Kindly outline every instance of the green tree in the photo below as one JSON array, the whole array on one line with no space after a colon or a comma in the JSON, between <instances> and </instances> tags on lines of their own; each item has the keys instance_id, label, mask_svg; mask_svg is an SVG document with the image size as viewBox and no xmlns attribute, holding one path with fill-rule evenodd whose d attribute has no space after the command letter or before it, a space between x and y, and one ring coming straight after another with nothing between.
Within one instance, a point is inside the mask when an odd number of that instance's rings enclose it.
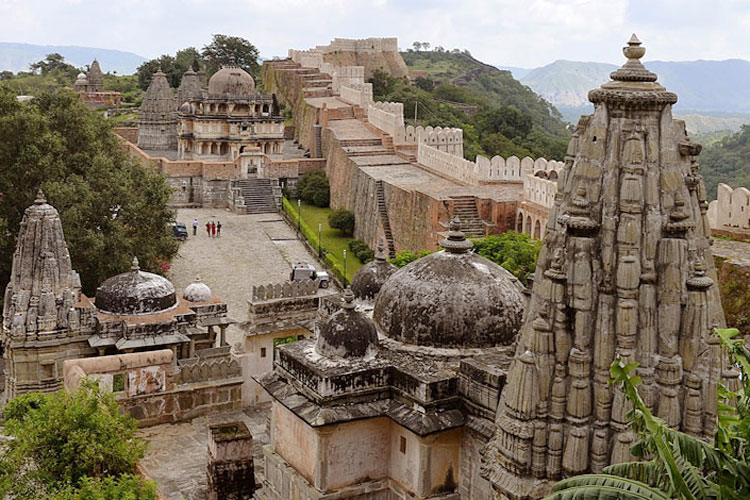
<instances>
[{"instance_id":1,"label":"green tree","mask_svg":"<svg viewBox=\"0 0 750 500\"><path fill-rule=\"evenodd\" d=\"M612 465L604 469L604 473L578 476L563 480L555 485L553 493L544 500L667 500L671 499L686 500L710 499L737 500L750 498L750 450L747 445L750 434L750 353L744 345L744 340L736 338L738 333L736 329L715 330L723 346L729 351L730 359L741 372L742 389L733 393L720 383L719 390L717 429L713 445L668 427L664 421L654 416L639 395L637 388L642 381L634 372L638 365L634 363L626 364L618 355L611 367L611 384L620 385L633 408L628 414L630 427L638 434L639 440L630 450L640 461Z\"/></svg>"},{"instance_id":2,"label":"green tree","mask_svg":"<svg viewBox=\"0 0 750 500\"><path fill-rule=\"evenodd\" d=\"M233 62L257 78L260 73L260 66L258 60L260 54L258 50L254 45L244 38L219 34L215 34L210 44L204 46L201 53L206 63L208 73L212 74L218 70L221 66Z\"/></svg>"},{"instance_id":3,"label":"green tree","mask_svg":"<svg viewBox=\"0 0 750 500\"><path fill-rule=\"evenodd\" d=\"M328 221L329 227L339 230L346 235L349 236L353 235L355 224L355 214L347 209L342 208L332 212L328 216Z\"/></svg>"},{"instance_id":4,"label":"green tree","mask_svg":"<svg viewBox=\"0 0 750 500\"><path fill-rule=\"evenodd\" d=\"M299 179L297 189L300 196L303 200L318 207L328 207L330 199L330 189L328 180L324 171L313 171L305 174Z\"/></svg>"},{"instance_id":5,"label":"green tree","mask_svg":"<svg viewBox=\"0 0 750 500\"><path fill-rule=\"evenodd\" d=\"M3 411L6 431L14 438L6 443L0 457L0 492L15 498L49 498L72 499L82 498L155 498L155 487L131 476L137 463L144 456L146 444L136 436L137 422L128 414L123 412L112 394L101 389L96 381L86 380L78 391L70 392L62 391L55 394L27 394L10 401ZM145 495L136 497L125 493L141 490ZM81 492L89 491L90 495L79 495L75 492L80 488ZM119 491L121 497L112 496Z\"/></svg>"},{"instance_id":6,"label":"green tree","mask_svg":"<svg viewBox=\"0 0 750 500\"><path fill-rule=\"evenodd\" d=\"M492 235L474 241L474 252L500 265L513 274L523 283L535 271L537 258L541 245L541 241L532 239L529 235L509 231L499 235Z\"/></svg>"},{"instance_id":7,"label":"green tree","mask_svg":"<svg viewBox=\"0 0 750 500\"><path fill-rule=\"evenodd\" d=\"M434 252L427 250L423 250L417 253L406 251L401 251L396 254L395 258L390 260L390 262L399 268L403 267L412 262Z\"/></svg>"},{"instance_id":8,"label":"green tree","mask_svg":"<svg viewBox=\"0 0 750 500\"><path fill-rule=\"evenodd\" d=\"M62 55L58 53L52 53L46 55L45 59L31 64L30 69L34 72L38 71L43 75L47 75L53 72L65 73L70 78L76 78L79 71L77 68L67 63Z\"/></svg>"},{"instance_id":9,"label":"green tree","mask_svg":"<svg viewBox=\"0 0 750 500\"><path fill-rule=\"evenodd\" d=\"M112 133L108 124L100 115L87 109L74 92L63 90L45 91L29 102L19 103L11 91L0 89L0 231L6 236L0 239L0 284L7 284L18 231L25 208L32 204L39 186L43 188L49 202L59 210L74 268L80 273L85 293L91 294L104 279L128 269L133 256L138 256L143 268L156 271L163 262L171 259L177 251L177 243L167 230L167 224L174 215L167 205L172 189L160 174L144 166L126 152L120 139Z\"/></svg>"}]
</instances>

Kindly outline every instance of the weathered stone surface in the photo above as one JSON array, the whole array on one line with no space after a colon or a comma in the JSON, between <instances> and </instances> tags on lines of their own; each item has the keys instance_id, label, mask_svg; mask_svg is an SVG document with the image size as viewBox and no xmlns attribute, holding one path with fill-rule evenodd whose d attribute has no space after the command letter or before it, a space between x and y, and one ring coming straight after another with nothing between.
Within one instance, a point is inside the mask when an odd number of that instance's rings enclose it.
<instances>
[{"instance_id":1,"label":"weathered stone surface","mask_svg":"<svg viewBox=\"0 0 750 500\"><path fill-rule=\"evenodd\" d=\"M208 500L250 500L255 490L255 484L253 454L253 439L246 425L240 421L209 426L207 480Z\"/></svg>"},{"instance_id":2,"label":"weathered stone surface","mask_svg":"<svg viewBox=\"0 0 750 500\"><path fill-rule=\"evenodd\" d=\"M354 295L351 290L347 289L344 295L344 303L341 309L335 313L321 326L315 350L321 355L331 358L348 358L365 356L371 348L377 346L378 342L377 332L374 324L370 318L355 310Z\"/></svg>"},{"instance_id":3,"label":"weathered stone surface","mask_svg":"<svg viewBox=\"0 0 750 500\"><path fill-rule=\"evenodd\" d=\"M512 342L521 324L525 302L521 291L523 287L513 275L499 265L468 251L473 246L460 231L460 223L453 222L449 238L440 242L444 250L414 261L397 272L382 286L376 301L373 316L376 323L385 335L408 344L442 347L488 347Z\"/></svg>"},{"instance_id":4,"label":"weathered stone surface","mask_svg":"<svg viewBox=\"0 0 750 500\"><path fill-rule=\"evenodd\" d=\"M634 36L623 50L629 62L612 74L613 81L589 93L595 114L582 117L568 151L535 274L533 291L513 362L498 406L495 435L486 449L483 476L491 481L497 497L516 499L539 498L562 476L601 471L605 465L631 459L629 448L636 438L627 426L627 407L621 390L608 385L609 367L616 354L628 362L638 361L643 384L639 389L650 409L670 425L703 437L712 436L716 417L716 387L721 378L730 377L711 330L724 325L705 215L707 204L697 162L698 146L688 141L683 122L671 119L671 106L678 98L663 88L640 62L645 50ZM686 403L679 395L683 392L689 395Z\"/></svg>"},{"instance_id":5,"label":"weathered stone surface","mask_svg":"<svg viewBox=\"0 0 750 500\"><path fill-rule=\"evenodd\" d=\"M365 300L373 300L383 285L398 269L395 265L389 263L386 259L384 243L381 241L378 245L374 260L364 265L354 274L351 284L351 289L355 297Z\"/></svg>"},{"instance_id":6,"label":"weathered stone surface","mask_svg":"<svg viewBox=\"0 0 750 500\"><path fill-rule=\"evenodd\" d=\"M105 280L97 290L95 302L98 309L106 313L126 315L150 313L166 310L176 305L177 300L174 286L165 278L156 274L141 271L136 257L134 260L130 272L120 274Z\"/></svg>"},{"instance_id":7,"label":"weathered stone surface","mask_svg":"<svg viewBox=\"0 0 750 500\"><path fill-rule=\"evenodd\" d=\"M138 112L138 146L143 149L160 150L176 149L177 144L177 123L175 112L177 107L174 95L165 74L159 69L154 75L144 97L143 102Z\"/></svg>"}]
</instances>

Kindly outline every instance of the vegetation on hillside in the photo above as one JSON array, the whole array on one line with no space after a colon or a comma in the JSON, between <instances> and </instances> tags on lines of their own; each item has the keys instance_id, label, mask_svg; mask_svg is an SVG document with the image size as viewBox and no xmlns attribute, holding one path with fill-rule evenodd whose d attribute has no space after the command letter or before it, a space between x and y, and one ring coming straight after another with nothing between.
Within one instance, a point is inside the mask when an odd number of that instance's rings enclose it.
<instances>
[{"instance_id":1,"label":"vegetation on hillside","mask_svg":"<svg viewBox=\"0 0 750 500\"><path fill-rule=\"evenodd\" d=\"M424 71L426 75L417 78L413 86L405 79L395 79L382 72L376 71L372 79L375 100L402 102L407 122L414 125L460 127L464 129L464 156L472 161L478 153L490 157L495 155L545 157L549 159L563 159L570 135L558 112L549 104L513 78L510 73L479 62L466 51L446 51L439 47L432 51L409 51L401 53L411 71Z\"/></svg>"},{"instance_id":2,"label":"vegetation on hillside","mask_svg":"<svg viewBox=\"0 0 750 500\"><path fill-rule=\"evenodd\" d=\"M724 329L715 332L724 348L728 350L732 362L740 371L740 390L735 393L719 382L717 430L712 444L670 428L664 421L654 416L641 398L637 389L642 381L635 373L637 363L626 363L618 356L611 367L611 384L620 386L632 407L628 414L630 428L637 434L639 440L630 450L639 461L617 464L605 468L604 473L576 476L560 481L546 500L602 500L607 499L630 500L693 500L704 499L737 500L750 498L750 384L750 353L744 345L744 340L737 338L738 330Z\"/></svg>"},{"instance_id":3,"label":"vegetation on hillside","mask_svg":"<svg viewBox=\"0 0 750 500\"><path fill-rule=\"evenodd\" d=\"M144 269L157 271L176 254L177 244L167 226L174 214L166 206L172 189L160 174L144 166L125 151L119 138L110 132L110 126L98 113L88 110L74 92L63 89L43 92L31 101L20 103L13 92L0 89L0 235L0 284L3 288L9 279L13 252L24 210L33 203L38 189L43 188L48 200L59 211L74 268L80 273L85 293L91 294L104 279L128 269L134 255L138 257Z\"/></svg>"},{"instance_id":4,"label":"vegetation on hillside","mask_svg":"<svg viewBox=\"0 0 750 500\"><path fill-rule=\"evenodd\" d=\"M709 199L715 199L717 195L717 188L719 183L726 183L734 188L741 187L750 187L750 146L750 126L744 124L738 133L727 136L704 147L699 159L701 166L700 171L703 176Z\"/></svg>"},{"instance_id":5,"label":"vegetation on hillside","mask_svg":"<svg viewBox=\"0 0 750 500\"><path fill-rule=\"evenodd\" d=\"M219 34L214 34L211 42L199 51L194 47L190 47L177 51L174 56L165 54L156 59L152 59L141 64L137 70L138 82L141 89L146 90L151 81L153 75L159 68L165 73L170 84L174 88L179 87L183 73L192 67L196 71L203 71L208 78L223 65L233 62L248 72L257 80L260 74L259 51L254 45L244 38Z\"/></svg>"},{"instance_id":6,"label":"vegetation on hillside","mask_svg":"<svg viewBox=\"0 0 750 500\"><path fill-rule=\"evenodd\" d=\"M112 393L103 391L96 382L86 380L80 389L73 392L62 391L55 394L30 393L19 396L9 402L3 410L4 431L13 438L4 443L0 459L0 494L5 498L59 500L109 500L132 499L152 500L156 498L156 484L134 476L136 464L144 456L146 444L136 436L137 422L128 414L123 412Z\"/></svg>"},{"instance_id":7,"label":"vegetation on hillside","mask_svg":"<svg viewBox=\"0 0 750 500\"><path fill-rule=\"evenodd\" d=\"M475 253L490 260L503 267L517 277L524 284L528 277L535 271L538 254L541 247L541 241L533 239L525 234L508 231L499 235L493 235L473 240ZM406 251L398 252L393 260L389 261L399 268L434 252L427 250L423 250L417 253Z\"/></svg>"}]
</instances>

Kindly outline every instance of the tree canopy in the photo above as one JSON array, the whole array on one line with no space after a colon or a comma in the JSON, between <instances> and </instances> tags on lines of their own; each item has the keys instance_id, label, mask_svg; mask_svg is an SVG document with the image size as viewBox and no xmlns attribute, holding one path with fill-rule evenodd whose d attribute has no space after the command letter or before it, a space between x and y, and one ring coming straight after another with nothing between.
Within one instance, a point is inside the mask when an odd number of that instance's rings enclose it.
<instances>
[{"instance_id":1,"label":"tree canopy","mask_svg":"<svg viewBox=\"0 0 750 500\"><path fill-rule=\"evenodd\" d=\"M3 410L6 431L14 438L5 443L0 460L0 492L6 498L70 500L93 498L104 500L127 499L156 499L155 485L133 476L137 462L144 456L146 444L136 437L137 423L129 414L123 412L112 394L101 389L96 381L85 381L78 391L50 394L30 393L19 396L10 401Z\"/></svg>"},{"instance_id":2,"label":"tree canopy","mask_svg":"<svg viewBox=\"0 0 750 500\"><path fill-rule=\"evenodd\" d=\"M711 144L704 149L699 158L701 166L701 173L704 179L709 199L716 199L718 183L726 183L734 188L741 187L750 188L750 172L747 167L750 157L750 125L743 125L740 131Z\"/></svg>"},{"instance_id":3,"label":"tree canopy","mask_svg":"<svg viewBox=\"0 0 750 500\"><path fill-rule=\"evenodd\" d=\"M499 235L492 235L474 241L474 252L500 265L513 274L523 283L535 270L537 257L541 247L541 241L533 239L528 235L509 231Z\"/></svg>"},{"instance_id":4,"label":"tree canopy","mask_svg":"<svg viewBox=\"0 0 750 500\"><path fill-rule=\"evenodd\" d=\"M190 67L197 71L204 71L209 77L224 65L234 62L255 77L259 76L260 69L258 49L246 39L239 37L220 34L214 34L211 42L203 47L201 51L194 47L190 47L177 51L174 56L166 54L143 63L137 68L138 81L141 89L146 90L151 81L153 75L159 68L165 73L171 86L177 88L180 84L182 76Z\"/></svg>"},{"instance_id":5,"label":"tree canopy","mask_svg":"<svg viewBox=\"0 0 750 500\"><path fill-rule=\"evenodd\" d=\"M166 227L173 214L166 206L172 190L161 174L147 168L126 152L120 139L111 132L110 125L98 114L87 109L76 94L67 90L45 91L29 102L20 103L12 92L0 88L0 186L0 233L7 236L0 239L0 286L8 282L19 227L25 209L33 203L38 188L43 188L49 202L59 210L73 266L81 275L84 292L91 294L104 279L128 269L133 256L138 256L143 268L156 271L176 254L178 245Z\"/></svg>"}]
</instances>

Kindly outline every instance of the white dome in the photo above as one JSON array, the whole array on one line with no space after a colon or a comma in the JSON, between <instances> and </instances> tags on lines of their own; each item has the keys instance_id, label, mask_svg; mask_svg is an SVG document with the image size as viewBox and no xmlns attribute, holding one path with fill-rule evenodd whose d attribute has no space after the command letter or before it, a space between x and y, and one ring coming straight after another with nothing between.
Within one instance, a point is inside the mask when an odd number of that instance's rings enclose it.
<instances>
[{"instance_id":1,"label":"white dome","mask_svg":"<svg viewBox=\"0 0 750 500\"><path fill-rule=\"evenodd\" d=\"M184 291L183 296L184 299L191 302L206 302L212 299L212 291L206 284L201 281L200 277L197 277L195 282L187 286Z\"/></svg>"}]
</instances>

